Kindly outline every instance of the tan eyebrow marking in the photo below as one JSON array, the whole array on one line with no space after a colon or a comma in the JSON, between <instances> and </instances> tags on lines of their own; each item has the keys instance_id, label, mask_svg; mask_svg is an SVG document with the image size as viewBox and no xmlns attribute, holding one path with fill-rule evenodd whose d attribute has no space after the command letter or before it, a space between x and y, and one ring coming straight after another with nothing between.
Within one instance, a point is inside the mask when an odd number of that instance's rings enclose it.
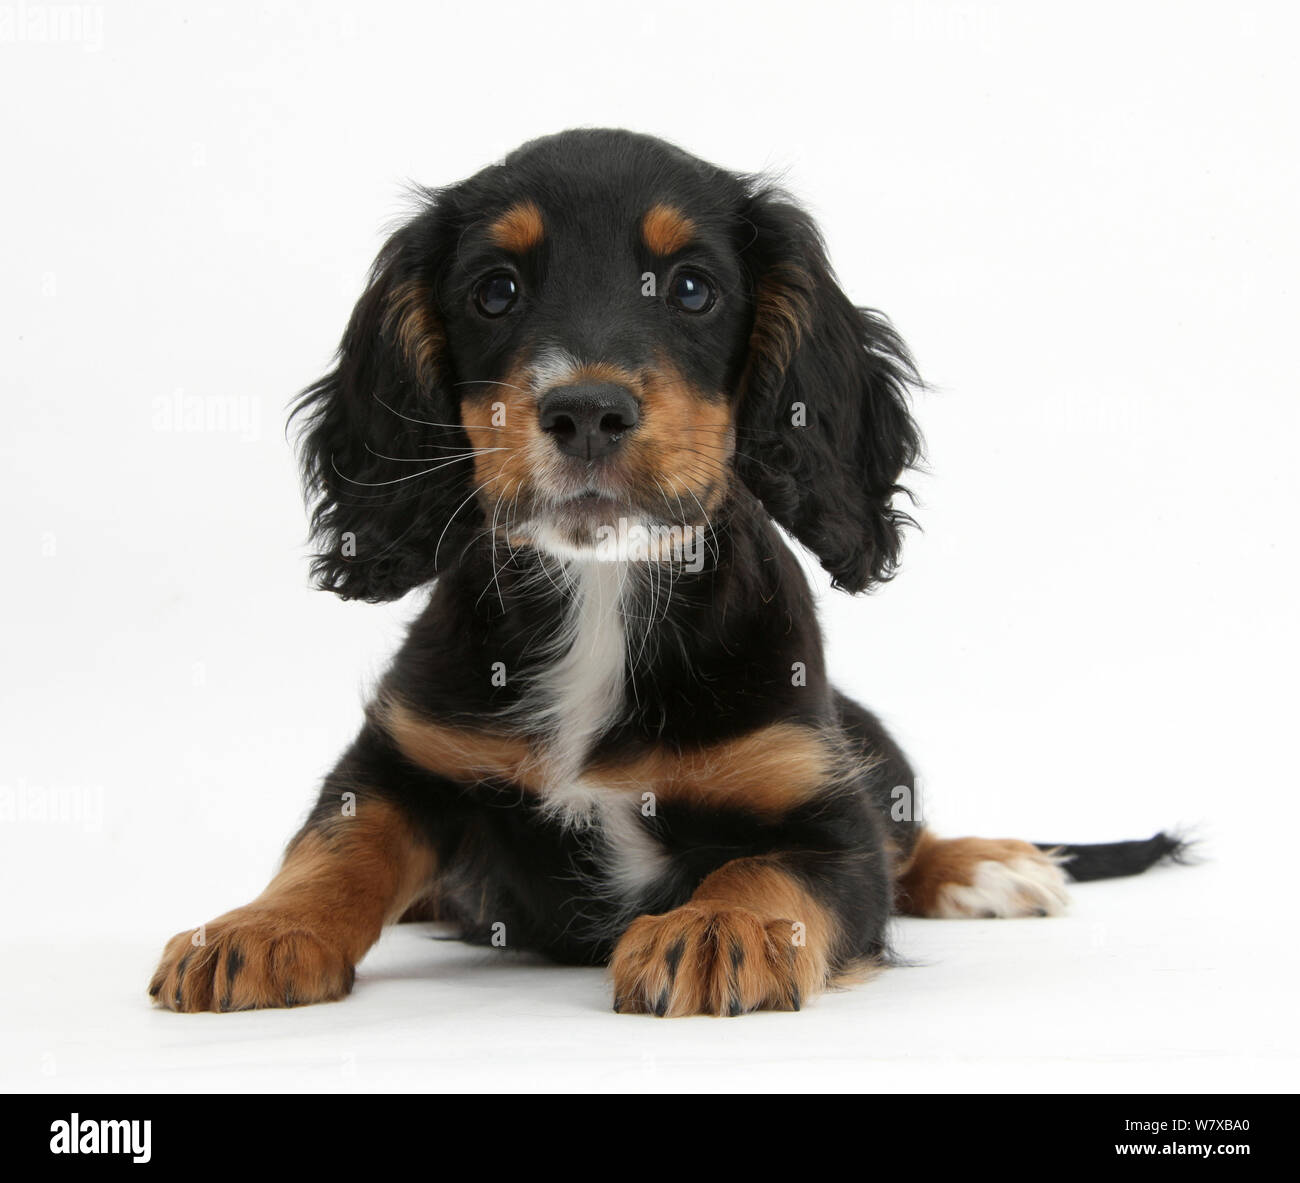
<instances>
[{"instance_id":1,"label":"tan eyebrow marking","mask_svg":"<svg viewBox=\"0 0 1300 1183\"><path fill-rule=\"evenodd\" d=\"M695 223L679 210L667 204L660 203L655 205L644 215L641 228L643 241L650 250L659 255L670 255L680 250L692 240L696 231Z\"/></svg>"},{"instance_id":2,"label":"tan eyebrow marking","mask_svg":"<svg viewBox=\"0 0 1300 1183\"><path fill-rule=\"evenodd\" d=\"M539 244L544 237L545 227L541 211L533 201L522 201L513 205L495 219L488 229L489 236L496 245L516 253L524 253Z\"/></svg>"}]
</instances>

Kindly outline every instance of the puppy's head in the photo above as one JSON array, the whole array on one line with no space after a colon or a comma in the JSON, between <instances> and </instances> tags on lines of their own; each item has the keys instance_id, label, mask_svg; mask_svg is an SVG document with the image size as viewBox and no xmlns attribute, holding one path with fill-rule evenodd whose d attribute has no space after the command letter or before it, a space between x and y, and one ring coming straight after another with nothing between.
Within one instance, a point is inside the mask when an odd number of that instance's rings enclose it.
<instances>
[{"instance_id":1,"label":"puppy's head","mask_svg":"<svg viewBox=\"0 0 1300 1183\"><path fill-rule=\"evenodd\" d=\"M831 274L817 229L803 212L773 189L704 163L657 139L619 131L571 131L530 143L464 183L423 195L422 208L383 248L345 334L335 369L303 394L303 461L318 549L314 570L321 584L349 598L391 599L432 578L476 538L573 557L630 525L654 532L717 526L737 482L748 487L776 520L815 553L839 586L857 592L892 573L905 517L891 506L901 471L916 458L919 437L905 405L911 366L901 342L883 320L850 304Z\"/></svg>"}]
</instances>

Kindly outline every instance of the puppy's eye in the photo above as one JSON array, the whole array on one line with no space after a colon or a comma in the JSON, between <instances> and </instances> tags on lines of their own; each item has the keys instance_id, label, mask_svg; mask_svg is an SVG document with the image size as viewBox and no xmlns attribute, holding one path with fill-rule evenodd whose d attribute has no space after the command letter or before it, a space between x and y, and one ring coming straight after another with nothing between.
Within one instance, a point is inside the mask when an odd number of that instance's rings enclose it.
<instances>
[{"instance_id":1,"label":"puppy's eye","mask_svg":"<svg viewBox=\"0 0 1300 1183\"><path fill-rule=\"evenodd\" d=\"M491 318L500 317L509 311L517 301L519 293L519 286L513 276L503 271L488 276L478 282L473 293L474 303L481 314Z\"/></svg>"},{"instance_id":2,"label":"puppy's eye","mask_svg":"<svg viewBox=\"0 0 1300 1183\"><path fill-rule=\"evenodd\" d=\"M678 272L671 281L667 297L669 304L686 312L693 313L701 313L707 311L714 303L715 293L711 283L699 272L684 270Z\"/></svg>"}]
</instances>

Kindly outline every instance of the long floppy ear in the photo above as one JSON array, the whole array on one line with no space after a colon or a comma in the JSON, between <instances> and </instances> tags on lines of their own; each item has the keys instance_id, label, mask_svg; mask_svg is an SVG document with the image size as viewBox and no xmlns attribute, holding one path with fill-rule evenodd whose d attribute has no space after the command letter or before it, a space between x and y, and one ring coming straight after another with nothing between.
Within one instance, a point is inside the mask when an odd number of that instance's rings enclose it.
<instances>
[{"instance_id":1,"label":"long floppy ear","mask_svg":"<svg viewBox=\"0 0 1300 1183\"><path fill-rule=\"evenodd\" d=\"M342 339L333 370L302 393L290 418L303 417L300 453L315 552L311 571L318 585L347 599L393 600L432 578L462 544L457 527L446 528L472 488L468 438L460 427L434 291L444 236L432 205L390 238L379 254Z\"/></svg>"},{"instance_id":2,"label":"long floppy ear","mask_svg":"<svg viewBox=\"0 0 1300 1183\"><path fill-rule=\"evenodd\" d=\"M774 519L817 556L837 587L856 593L892 576L899 556L902 528L913 520L892 504L902 472L919 458L922 439L908 409L908 387L921 384L905 345L881 314L854 306L838 286L827 260L823 241L812 219L776 189L757 189L744 213L755 236L744 252L755 303L754 321L740 395L737 471Z\"/></svg>"}]
</instances>

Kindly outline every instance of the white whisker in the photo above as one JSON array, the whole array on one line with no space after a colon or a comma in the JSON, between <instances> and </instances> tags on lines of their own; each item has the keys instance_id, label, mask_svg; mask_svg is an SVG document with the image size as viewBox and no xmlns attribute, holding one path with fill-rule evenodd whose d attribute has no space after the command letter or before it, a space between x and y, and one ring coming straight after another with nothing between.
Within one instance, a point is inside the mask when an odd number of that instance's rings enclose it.
<instances>
[{"instance_id":1,"label":"white whisker","mask_svg":"<svg viewBox=\"0 0 1300 1183\"><path fill-rule=\"evenodd\" d=\"M437 567L439 551L443 540L452 522L463 507L471 500L484 488L493 481L501 477L504 472L498 472L478 486L459 504L449 517L436 543L433 564L436 571Z\"/></svg>"},{"instance_id":2,"label":"white whisker","mask_svg":"<svg viewBox=\"0 0 1300 1183\"><path fill-rule=\"evenodd\" d=\"M348 477L339 470L332 455L330 463L335 473L342 479L350 484L365 487L380 487L392 485L419 478L455 463L474 458L472 454L453 458L432 466L419 473L414 473L387 481L373 482L358 481Z\"/></svg>"},{"instance_id":3,"label":"white whisker","mask_svg":"<svg viewBox=\"0 0 1300 1183\"><path fill-rule=\"evenodd\" d=\"M377 452L368 445L363 445L368 453L382 459L398 463L429 464L433 459L443 460L449 463L453 461L510 449L503 447L473 449L467 452L463 452L453 457L429 458L404 458L391 456ZM439 445L419 445L424 446L436 447Z\"/></svg>"},{"instance_id":4,"label":"white whisker","mask_svg":"<svg viewBox=\"0 0 1300 1183\"><path fill-rule=\"evenodd\" d=\"M372 392L372 398L391 413L400 418L409 422L426 426L456 429L463 429L463 424L455 423L442 423L414 418L401 412L390 406L380 398L377 394ZM494 426L490 429L497 430Z\"/></svg>"}]
</instances>

